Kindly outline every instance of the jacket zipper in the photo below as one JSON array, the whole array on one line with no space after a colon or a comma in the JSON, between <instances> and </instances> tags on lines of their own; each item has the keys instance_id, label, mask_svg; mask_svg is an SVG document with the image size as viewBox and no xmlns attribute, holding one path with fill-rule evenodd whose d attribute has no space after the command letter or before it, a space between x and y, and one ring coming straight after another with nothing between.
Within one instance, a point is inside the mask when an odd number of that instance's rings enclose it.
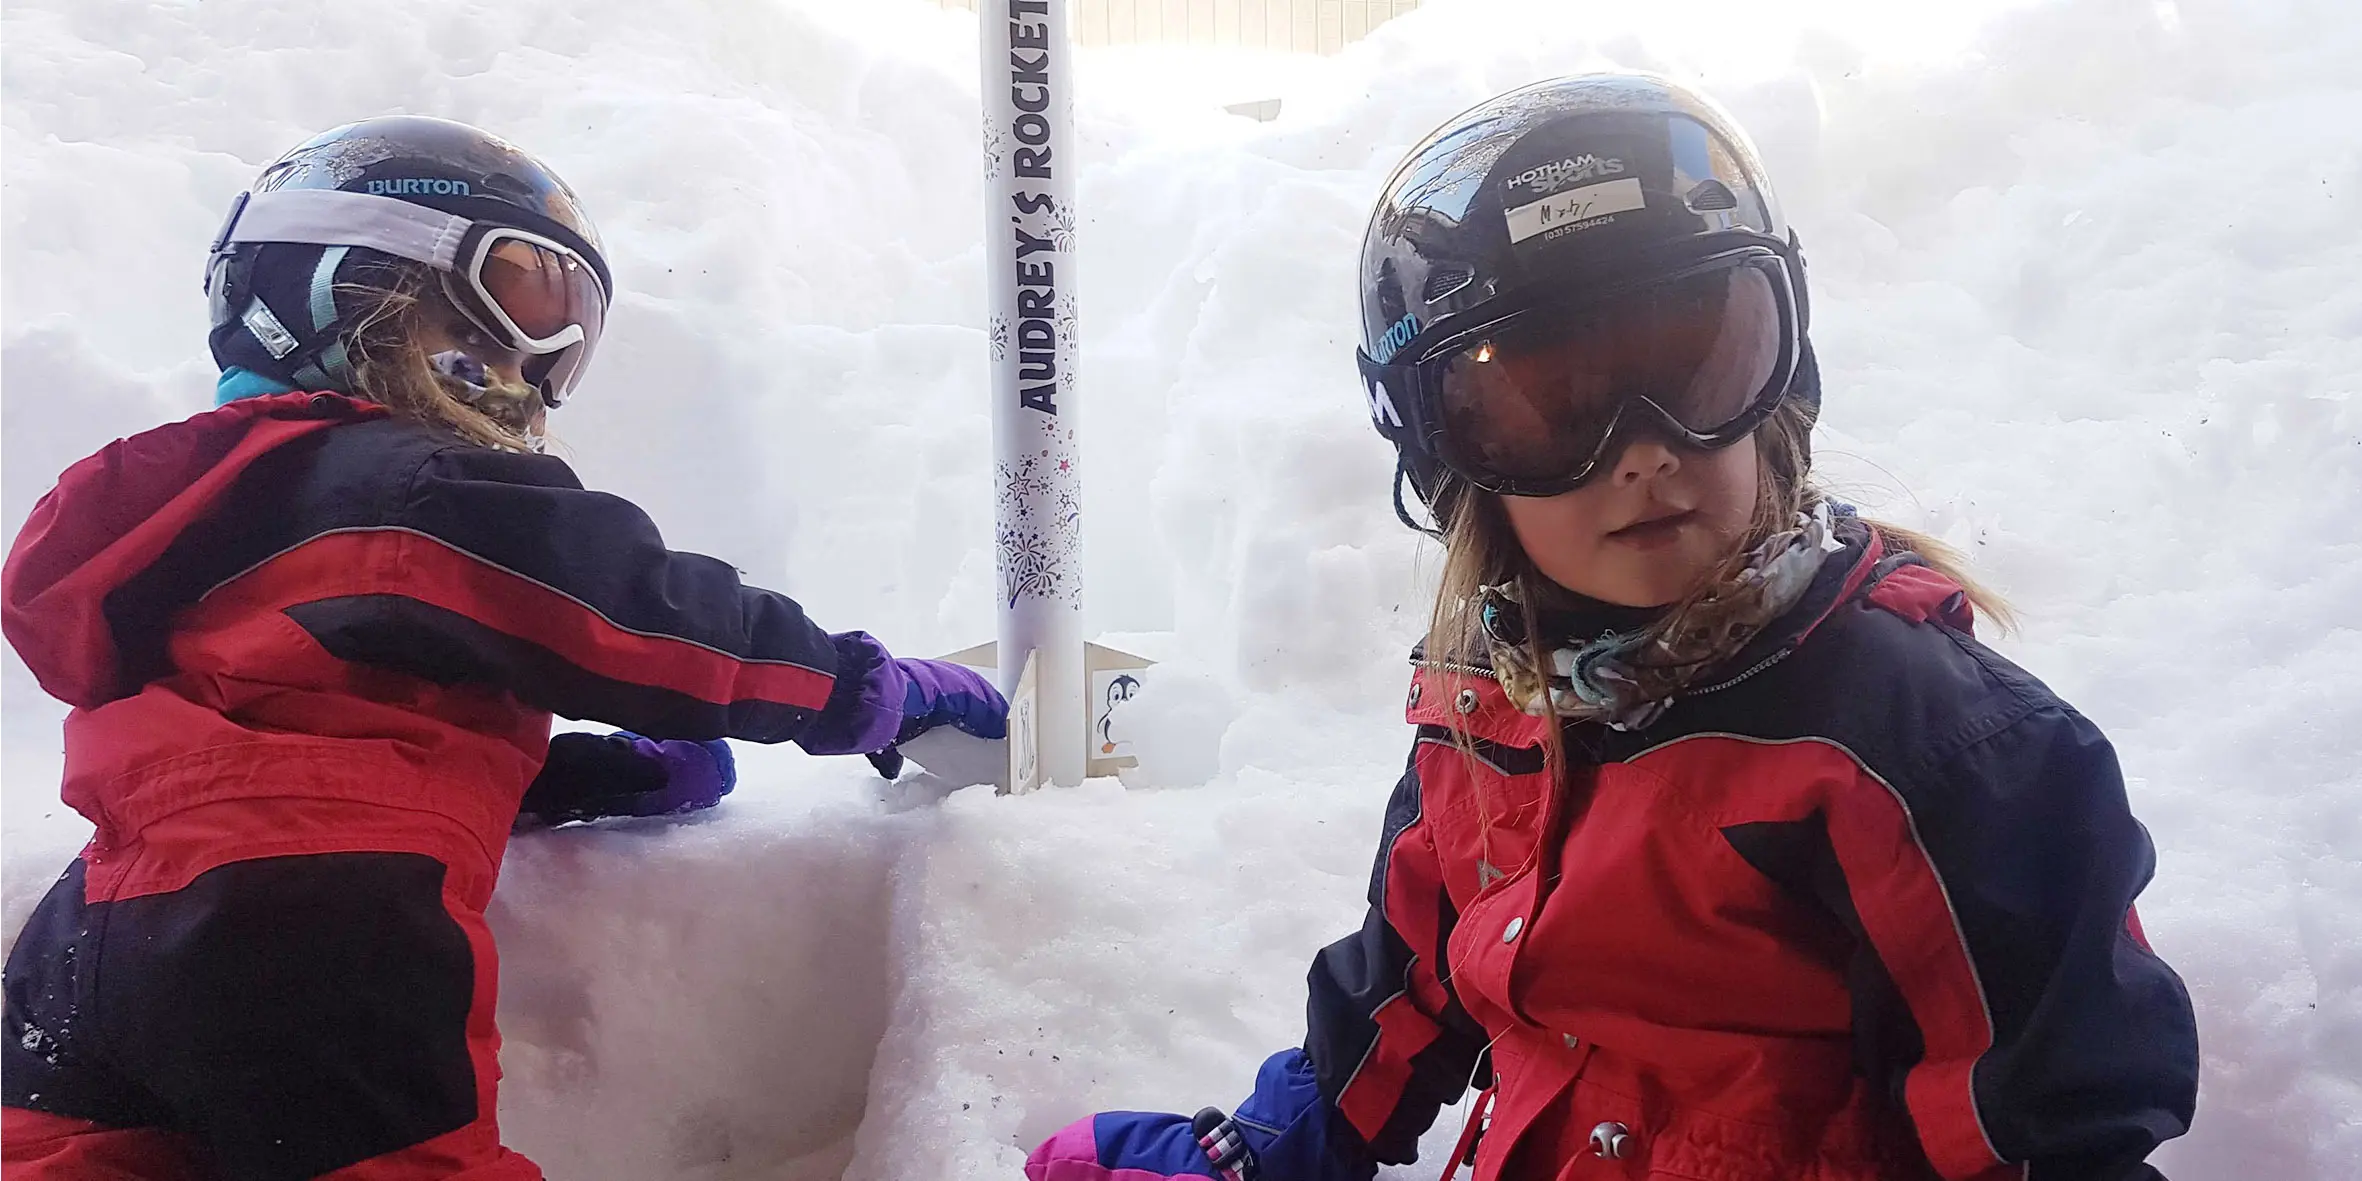
<instances>
[{"instance_id":1,"label":"jacket zipper","mask_svg":"<svg viewBox=\"0 0 2362 1181\"><path fill-rule=\"evenodd\" d=\"M1416 667L1426 668L1472 676L1498 681L1498 673L1493 670L1449 662L1422 660L1412 661Z\"/></svg>"},{"instance_id":2,"label":"jacket zipper","mask_svg":"<svg viewBox=\"0 0 2362 1181\"><path fill-rule=\"evenodd\" d=\"M1795 649L1791 647L1778 651L1735 676L1712 686L1677 694L1675 700L1701 696L1734 687L1764 671L1786 658Z\"/></svg>"},{"instance_id":3,"label":"jacket zipper","mask_svg":"<svg viewBox=\"0 0 2362 1181\"><path fill-rule=\"evenodd\" d=\"M1776 652L1733 677L1713 685L1676 694L1676 699L1700 696L1731 688L1765 671L1791 654L1795 649L1791 647ZM1450 662L1419 660L1413 662L1415 666L1498 681L1498 673L1492 670Z\"/></svg>"}]
</instances>

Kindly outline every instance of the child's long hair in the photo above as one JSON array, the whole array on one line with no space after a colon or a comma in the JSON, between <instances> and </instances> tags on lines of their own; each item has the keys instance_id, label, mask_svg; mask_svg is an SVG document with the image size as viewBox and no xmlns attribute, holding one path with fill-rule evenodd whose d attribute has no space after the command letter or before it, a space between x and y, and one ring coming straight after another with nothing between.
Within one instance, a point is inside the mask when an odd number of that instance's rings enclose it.
<instances>
[{"instance_id":1,"label":"child's long hair","mask_svg":"<svg viewBox=\"0 0 2362 1181\"><path fill-rule=\"evenodd\" d=\"M1482 588L1507 585L1516 590L1533 668L1550 669L1548 643L1538 618L1538 607L1566 595L1531 563L1513 532L1497 496L1473 487L1446 471L1436 487L1434 504L1446 526L1443 535L1445 554L1425 645L1426 660L1444 667L1430 671L1456 697L1463 674L1452 670L1487 665L1488 647L1481 616ZM1817 506L1826 496L1809 478L1806 444L1811 426L1811 412L1795 400L1784 403L1757 431L1759 488L1753 522L1722 564L1667 609L1650 629L1653 640L1700 622L1686 618L1720 585L1739 574L1751 549L1773 534L1792 527L1797 514ZM2007 604L1967 574L1962 556L1950 547L1919 532L1870 519L1888 552L1909 551L1963 588L1973 608L2005 631L2015 624ZM1550 725L1545 732L1546 764L1562 782L1567 769L1560 726ZM1476 759L1468 734L1455 731L1465 757ZM1491 829L1489 801L1477 800L1483 828Z\"/></svg>"},{"instance_id":2,"label":"child's long hair","mask_svg":"<svg viewBox=\"0 0 2362 1181\"><path fill-rule=\"evenodd\" d=\"M338 285L339 301L351 300L360 308L354 328L346 338L357 396L384 405L395 415L432 425L480 446L521 452L536 449L520 424L505 423L462 400L454 390L458 383L435 370L422 340L430 313L446 301L436 274L422 264L407 262L377 269L369 281Z\"/></svg>"}]
</instances>

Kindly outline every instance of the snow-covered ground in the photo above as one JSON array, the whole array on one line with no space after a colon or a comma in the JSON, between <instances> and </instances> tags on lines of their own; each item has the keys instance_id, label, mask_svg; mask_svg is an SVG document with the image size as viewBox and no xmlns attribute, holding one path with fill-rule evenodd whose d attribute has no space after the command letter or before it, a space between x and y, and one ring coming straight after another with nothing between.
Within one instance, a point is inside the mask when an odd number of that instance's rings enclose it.
<instances>
[{"instance_id":1,"label":"snow-covered ground","mask_svg":"<svg viewBox=\"0 0 2362 1181\"><path fill-rule=\"evenodd\" d=\"M1763 141L1814 262L1816 333L1829 374L1823 470L1871 509L1962 542L2028 618L2010 650L2110 730L2161 854L2143 918L2197 996L2207 1065L2196 1131L2159 1157L2176 1178L2362 1176L2362 193L2362 35L2348 0L2056 0L2047 4L1659 4L1436 2L1333 60L1123 49L1085 55L1080 82L1091 625L1167 662L1137 709L1145 765L1133 780L1009 799L880 786L861 763L742 748L747 782L723 809L686 823L577 828L518 840L498 894L510 1138L561 1178L1008 1179L1034 1141L1087 1110L1234 1102L1263 1054L1299 1038L1306 958L1357 921L1381 807L1405 749L1398 700L1426 553L1390 519L1384 446L1368 431L1351 365L1353 248L1379 178L1409 143L1451 112L1513 84L1602 63L1654 66L1702 76ZM623 290L597 370L555 425L588 481L639 498L682 546L727 556L837 627L866 627L909 654L958 648L992 632L973 18L912 0L411 0L398 4L13 0L0 24L5 531L11 534L60 467L111 438L208 404L198 262L227 201L265 161L316 128L394 109L490 125L550 158L600 216ZM9 935L88 830L55 800L57 713L10 656L5 679L5 909ZM1271 125L1221 114L1222 102L1285 98Z\"/></svg>"}]
</instances>

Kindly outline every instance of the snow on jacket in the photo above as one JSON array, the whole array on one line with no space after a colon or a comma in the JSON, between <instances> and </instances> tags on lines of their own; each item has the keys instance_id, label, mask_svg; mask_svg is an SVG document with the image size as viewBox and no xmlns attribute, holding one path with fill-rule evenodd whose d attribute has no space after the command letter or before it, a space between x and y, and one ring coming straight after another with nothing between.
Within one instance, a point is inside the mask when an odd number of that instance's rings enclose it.
<instances>
[{"instance_id":1,"label":"snow on jacket","mask_svg":"<svg viewBox=\"0 0 2362 1181\"><path fill-rule=\"evenodd\" d=\"M1542 762L1547 722L1518 712L1484 670L1419 665L1408 698L1417 743L1389 806L1364 929L1322 951L1311 972L1309 1054L1322 1094L1378 1161L1407 1161L1440 1107L1490 1075L1490 1123L1475 1146L1476 1177L1855 1181L1913 1177L2101 1181L2156 1177L2144 1158L2191 1119L2198 1062L2193 1013L2183 984L2145 942L2132 903L2153 872L2153 846L2129 811L2114 753L2097 729L2030 676L1974 640L1960 588L1852 522L1805 602L1658 721L1634 733L1567 725L1568 786L1556 790Z\"/></svg>"}]
</instances>

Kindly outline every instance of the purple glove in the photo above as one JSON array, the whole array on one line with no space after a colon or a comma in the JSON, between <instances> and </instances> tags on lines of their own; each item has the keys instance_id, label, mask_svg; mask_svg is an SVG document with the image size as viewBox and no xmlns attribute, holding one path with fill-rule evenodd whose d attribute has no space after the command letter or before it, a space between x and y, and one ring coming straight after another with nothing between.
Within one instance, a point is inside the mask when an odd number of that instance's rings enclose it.
<instances>
[{"instance_id":1,"label":"purple glove","mask_svg":"<svg viewBox=\"0 0 2362 1181\"><path fill-rule=\"evenodd\" d=\"M654 740L622 730L607 736L566 732L552 737L547 762L527 791L520 809L520 826L549 825L608 817L671 815L713 807L735 787L734 756L725 741Z\"/></svg>"},{"instance_id":2,"label":"purple glove","mask_svg":"<svg viewBox=\"0 0 2362 1181\"><path fill-rule=\"evenodd\" d=\"M1376 1169L1351 1132L1332 1133L1335 1110L1318 1091L1310 1059L1302 1050L1290 1050L1271 1056L1259 1070L1254 1093L1230 1117L1211 1107L1192 1117L1164 1113L1104 1112L1075 1123L1038 1147L1024 1166L1028 1181L1170 1181L1181 1178L1217 1178L1223 1181L1369 1181Z\"/></svg>"},{"instance_id":3,"label":"purple glove","mask_svg":"<svg viewBox=\"0 0 2362 1181\"><path fill-rule=\"evenodd\" d=\"M995 740L1007 737L1008 703L994 685L975 669L948 661L906 659L894 661L906 677L907 687L902 708L904 722L894 741L901 743L938 726L947 725L975 737Z\"/></svg>"},{"instance_id":4,"label":"purple glove","mask_svg":"<svg viewBox=\"0 0 2362 1181\"><path fill-rule=\"evenodd\" d=\"M852 631L834 636L839 665L829 701L795 741L811 754L866 754L888 779L900 772L901 758L894 746L944 724L984 739L1005 738L1008 703L991 683L978 671L946 661L893 658L872 636Z\"/></svg>"}]
</instances>

